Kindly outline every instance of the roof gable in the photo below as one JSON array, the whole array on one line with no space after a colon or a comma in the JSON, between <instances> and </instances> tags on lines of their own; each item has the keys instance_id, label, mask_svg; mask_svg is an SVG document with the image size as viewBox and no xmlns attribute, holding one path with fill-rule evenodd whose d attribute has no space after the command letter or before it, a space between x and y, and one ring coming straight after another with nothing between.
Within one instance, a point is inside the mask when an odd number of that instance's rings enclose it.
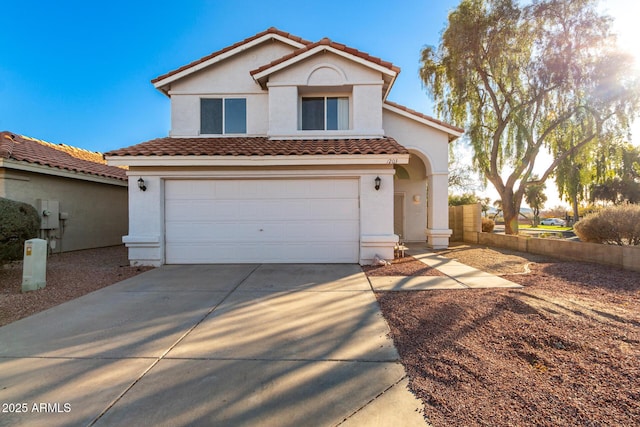
<instances>
[{"instance_id":1,"label":"roof gable","mask_svg":"<svg viewBox=\"0 0 640 427\"><path fill-rule=\"evenodd\" d=\"M167 94L166 86L173 82L228 58L233 56L250 48L270 40L277 40L298 49L306 45L311 44L311 42L272 27L271 28L217 51L151 80L155 87Z\"/></svg>"},{"instance_id":2,"label":"roof gable","mask_svg":"<svg viewBox=\"0 0 640 427\"><path fill-rule=\"evenodd\" d=\"M464 129L454 126L404 106L391 101L385 100L383 108L424 124L436 129L443 131L449 135L449 142L453 141L464 134Z\"/></svg>"},{"instance_id":3,"label":"roof gable","mask_svg":"<svg viewBox=\"0 0 640 427\"><path fill-rule=\"evenodd\" d=\"M17 135L3 130L0 134L0 159L4 159L41 165L59 169L125 181L127 178L125 169L107 165L101 153L93 152L63 144L56 144L25 136Z\"/></svg>"},{"instance_id":4,"label":"roof gable","mask_svg":"<svg viewBox=\"0 0 640 427\"><path fill-rule=\"evenodd\" d=\"M390 90L392 85L400 71L400 68L387 61L381 59L370 55L366 53L339 43L334 42L328 38L324 38L317 42L306 45L291 53L249 72L254 78L264 89L269 76L274 73L289 67L315 55L330 52L362 65L376 70L383 74L384 82L383 98L385 98Z\"/></svg>"}]
</instances>

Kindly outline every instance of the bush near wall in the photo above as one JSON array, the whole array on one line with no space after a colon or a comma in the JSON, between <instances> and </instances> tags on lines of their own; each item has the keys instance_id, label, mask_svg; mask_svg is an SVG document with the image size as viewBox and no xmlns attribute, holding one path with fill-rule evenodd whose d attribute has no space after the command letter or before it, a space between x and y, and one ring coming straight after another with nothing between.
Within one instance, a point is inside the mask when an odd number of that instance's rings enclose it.
<instances>
[{"instance_id":1,"label":"bush near wall","mask_svg":"<svg viewBox=\"0 0 640 427\"><path fill-rule=\"evenodd\" d=\"M640 205L628 204L630 205L617 206L604 209L588 216L574 225L574 232L583 242L610 244L615 245L627 245L640 246Z\"/></svg>"},{"instance_id":2,"label":"bush near wall","mask_svg":"<svg viewBox=\"0 0 640 427\"><path fill-rule=\"evenodd\" d=\"M488 218L483 217L482 220L482 232L486 232L488 233L493 232L495 226L495 222L492 220Z\"/></svg>"},{"instance_id":3,"label":"bush near wall","mask_svg":"<svg viewBox=\"0 0 640 427\"><path fill-rule=\"evenodd\" d=\"M26 203L18 202L3 198L0 198L0 264L10 261L22 258L24 243L27 240L37 237L40 225L40 219L38 213L34 207Z\"/></svg>"}]
</instances>

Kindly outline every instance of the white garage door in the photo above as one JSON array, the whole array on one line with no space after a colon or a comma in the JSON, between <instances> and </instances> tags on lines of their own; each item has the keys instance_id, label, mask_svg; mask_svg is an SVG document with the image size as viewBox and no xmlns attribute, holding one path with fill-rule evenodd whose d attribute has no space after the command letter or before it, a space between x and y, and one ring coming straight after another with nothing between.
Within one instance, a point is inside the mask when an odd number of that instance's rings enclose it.
<instances>
[{"instance_id":1,"label":"white garage door","mask_svg":"<svg viewBox=\"0 0 640 427\"><path fill-rule=\"evenodd\" d=\"M165 204L166 264L188 263L307 263L356 263L359 256L359 226L358 179L274 179L270 180L165 180Z\"/></svg>"}]
</instances>

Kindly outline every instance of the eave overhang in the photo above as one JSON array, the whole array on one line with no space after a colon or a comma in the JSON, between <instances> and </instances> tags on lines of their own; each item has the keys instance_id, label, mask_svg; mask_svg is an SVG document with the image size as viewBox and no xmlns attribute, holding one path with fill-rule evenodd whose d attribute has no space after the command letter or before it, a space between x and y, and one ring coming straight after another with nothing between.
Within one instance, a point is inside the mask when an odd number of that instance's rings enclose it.
<instances>
[{"instance_id":1,"label":"eave overhang","mask_svg":"<svg viewBox=\"0 0 640 427\"><path fill-rule=\"evenodd\" d=\"M386 99L400 71L399 67L381 65L366 58L332 46L330 40L325 43L321 41L315 46L309 49L303 48L305 50L299 53L296 52L284 57L288 59L281 60L277 60L270 64L251 71L250 73L254 79L263 89L267 89L267 84L269 76L279 71L283 70L309 58L316 55L326 53L332 53L381 73L384 81L383 99Z\"/></svg>"},{"instance_id":2,"label":"eave overhang","mask_svg":"<svg viewBox=\"0 0 640 427\"><path fill-rule=\"evenodd\" d=\"M107 164L115 166L144 167L196 167L209 166L239 167L292 166L352 166L408 164L410 154L383 154L367 155L357 154L355 155L330 155L268 156L105 156Z\"/></svg>"},{"instance_id":3,"label":"eave overhang","mask_svg":"<svg viewBox=\"0 0 640 427\"><path fill-rule=\"evenodd\" d=\"M167 86L176 81L227 59L231 57L261 44L271 40L276 40L289 45L297 49L304 47L305 44L279 34L271 32L267 33L259 37L246 42L231 49L227 50L219 51L220 53L211 54L209 59L196 61L190 65L179 68L177 72L171 72L152 80L154 87L159 90L165 95L169 96L169 90Z\"/></svg>"},{"instance_id":4,"label":"eave overhang","mask_svg":"<svg viewBox=\"0 0 640 427\"><path fill-rule=\"evenodd\" d=\"M450 143L464 134L464 130L460 128L453 126L415 111L391 102L386 100L382 108L415 121L444 132L448 135L448 140Z\"/></svg>"},{"instance_id":5,"label":"eave overhang","mask_svg":"<svg viewBox=\"0 0 640 427\"><path fill-rule=\"evenodd\" d=\"M98 183L125 187L129 186L127 180L113 178L68 170L48 166L9 159L0 158L0 169L13 170L38 174L54 176Z\"/></svg>"}]
</instances>

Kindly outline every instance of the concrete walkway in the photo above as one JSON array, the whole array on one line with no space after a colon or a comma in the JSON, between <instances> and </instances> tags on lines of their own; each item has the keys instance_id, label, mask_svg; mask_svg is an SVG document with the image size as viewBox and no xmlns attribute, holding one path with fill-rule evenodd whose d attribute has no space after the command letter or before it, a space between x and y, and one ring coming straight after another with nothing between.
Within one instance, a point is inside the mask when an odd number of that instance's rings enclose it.
<instances>
[{"instance_id":1,"label":"concrete walkway","mask_svg":"<svg viewBox=\"0 0 640 427\"><path fill-rule=\"evenodd\" d=\"M0 328L0 426L113 426L126 425L147 426L214 425L307 426L424 426L421 403L408 391L406 375L366 277L357 265L199 265L191 266L164 266Z\"/></svg>"},{"instance_id":2,"label":"concrete walkway","mask_svg":"<svg viewBox=\"0 0 640 427\"><path fill-rule=\"evenodd\" d=\"M522 288L522 286L492 274L484 272L451 259L447 258L427 249L425 245L408 245L409 249L405 254L412 256L430 267L435 268L446 276L419 276L407 277L403 276L369 277L371 285L375 291L412 291L423 290L456 289L499 288Z\"/></svg>"}]
</instances>

